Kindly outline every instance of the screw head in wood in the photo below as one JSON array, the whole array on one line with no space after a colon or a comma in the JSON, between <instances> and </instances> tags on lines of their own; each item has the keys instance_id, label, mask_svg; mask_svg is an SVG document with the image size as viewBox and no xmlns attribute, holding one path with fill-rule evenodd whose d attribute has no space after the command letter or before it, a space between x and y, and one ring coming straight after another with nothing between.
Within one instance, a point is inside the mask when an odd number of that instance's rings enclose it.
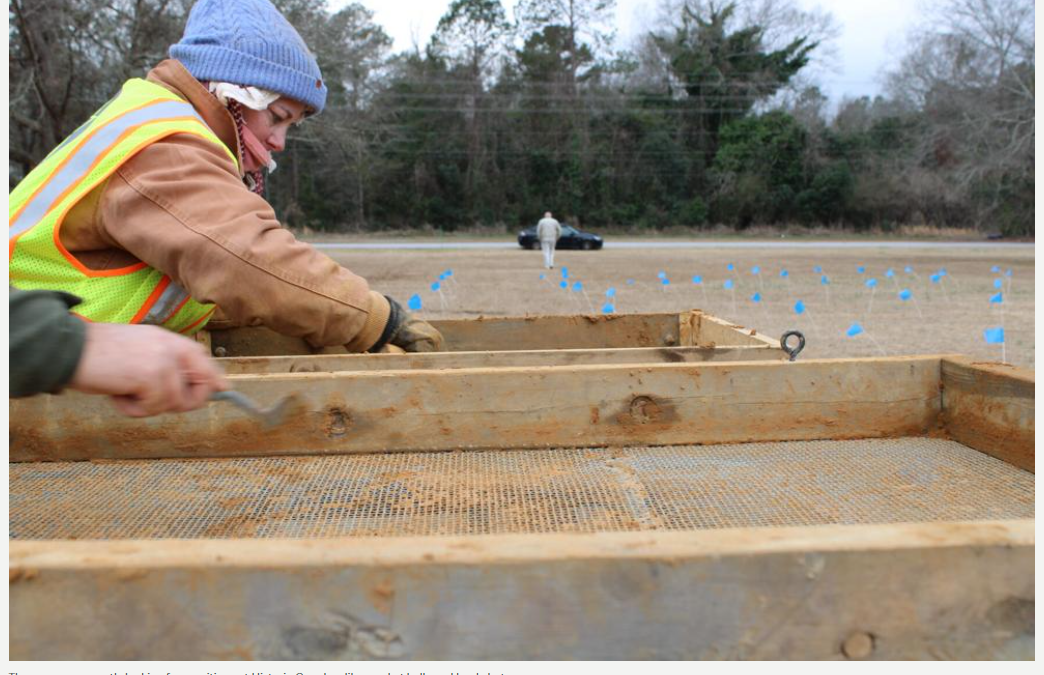
<instances>
[{"instance_id":1,"label":"screw head in wood","mask_svg":"<svg viewBox=\"0 0 1044 675\"><path fill-rule=\"evenodd\" d=\"M849 635L842 643L841 650L846 658L856 660L864 659L870 656L874 648L874 640L873 636L866 632L858 631Z\"/></svg>"}]
</instances>

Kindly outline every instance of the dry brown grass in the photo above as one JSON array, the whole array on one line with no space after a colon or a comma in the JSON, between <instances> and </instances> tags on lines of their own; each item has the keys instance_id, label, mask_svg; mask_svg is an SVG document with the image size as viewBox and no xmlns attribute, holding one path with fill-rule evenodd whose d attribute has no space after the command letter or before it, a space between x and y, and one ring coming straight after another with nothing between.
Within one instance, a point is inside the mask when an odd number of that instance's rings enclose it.
<instances>
[{"instance_id":1,"label":"dry brown grass","mask_svg":"<svg viewBox=\"0 0 1044 675\"><path fill-rule=\"evenodd\" d=\"M803 331L809 340L804 357L817 358L939 353L960 353L984 360L1001 360L1001 346L984 343L984 328L1005 325L1007 362L1034 368L1034 250L983 245L979 248L906 248L820 249L795 248L671 249L668 241L663 249L609 250L598 252L558 252L555 263L569 268L570 281L581 281L587 294L559 289L560 269L552 270L542 282L542 258L539 252L516 250L378 251L333 251L333 258L369 280L373 287L404 302L416 292L425 302L421 316L446 318L500 315L571 314L601 309L608 286L617 288L617 313L658 312L699 308L773 336L793 328ZM993 265L1012 270L1011 287L1000 307L987 301L993 293ZM445 284L445 310L430 286L447 267L454 270L453 281ZM888 267L894 268L899 287L911 288L917 303L899 301L893 281L884 276ZM870 315L866 315L871 293L863 284L871 276L879 281ZM820 264L830 279L829 301L813 267ZM858 320L867 332L854 338L845 337L845 329ZM941 285L931 284L928 277L942 266L949 272ZM665 271L672 283L664 292L656 276L659 270ZM795 300L802 299L809 310L801 317L793 312ZM735 279L735 296L722 288L724 279ZM703 290L690 281L695 273L703 276ZM760 282L749 273L753 265L761 266ZM748 300L756 290L764 297L759 305ZM906 264L914 267L917 277L902 272ZM778 275L782 267L790 271L789 282ZM866 265L866 274L857 274L856 266ZM728 273L726 264L734 263L737 271ZM628 278L637 280L634 286L625 285Z\"/></svg>"},{"instance_id":2,"label":"dry brown grass","mask_svg":"<svg viewBox=\"0 0 1044 675\"><path fill-rule=\"evenodd\" d=\"M697 231L695 235L701 239L713 241L805 240L824 241L852 240L861 241L894 238L921 241L983 241L983 234L973 228L941 227L923 224L902 225L887 229L876 227L862 231L826 226L806 226L794 223L781 223L770 225L754 225L743 230L723 225L709 226ZM484 240L511 238L522 227L506 227L502 224L485 225L474 224L449 232L440 231L429 225L409 229L372 231L359 229L339 232L323 232L304 228L290 229L296 237L307 242L429 241L434 242ZM674 226L651 231L647 229L623 226L599 225L592 230L615 241L656 239L661 240L679 239L689 241L694 237L694 230L687 226ZM589 230L589 226L580 225L580 229Z\"/></svg>"}]
</instances>

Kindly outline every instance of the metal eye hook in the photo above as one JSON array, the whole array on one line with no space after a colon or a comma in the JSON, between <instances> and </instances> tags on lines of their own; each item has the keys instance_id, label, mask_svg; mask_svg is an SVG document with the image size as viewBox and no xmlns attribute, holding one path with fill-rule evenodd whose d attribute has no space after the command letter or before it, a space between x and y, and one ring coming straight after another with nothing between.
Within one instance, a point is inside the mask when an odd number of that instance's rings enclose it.
<instances>
[{"instance_id":1,"label":"metal eye hook","mask_svg":"<svg viewBox=\"0 0 1044 675\"><path fill-rule=\"evenodd\" d=\"M798 355L804 348L806 343L806 339L800 331L791 330L784 333L780 339L781 348L789 357L789 361L794 362ZM792 337L796 337L798 341L797 347L792 347L788 345L788 341Z\"/></svg>"}]
</instances>

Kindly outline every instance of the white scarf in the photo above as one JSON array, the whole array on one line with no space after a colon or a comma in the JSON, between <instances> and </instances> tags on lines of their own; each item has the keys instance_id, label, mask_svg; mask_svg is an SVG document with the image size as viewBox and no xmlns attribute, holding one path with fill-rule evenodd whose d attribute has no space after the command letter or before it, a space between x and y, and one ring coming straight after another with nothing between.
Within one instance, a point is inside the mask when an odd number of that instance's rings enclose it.
<instances>
[{"instance_id":1,"label":"white scarf","mask_svg":"<svg viewBox=\"0 0 1044 675\"><path fill-rule=\"evenodd\" d=\"M227 107L228 99L232 99L249 108L256 111L264 111L281 96L274 92L250 86L242 86L221 82L209 82L209 91L216 96L221 103ZM277 165L275 160L271 159L267 167L269 172L275 171Z\"/></svg>"}]
</instances>

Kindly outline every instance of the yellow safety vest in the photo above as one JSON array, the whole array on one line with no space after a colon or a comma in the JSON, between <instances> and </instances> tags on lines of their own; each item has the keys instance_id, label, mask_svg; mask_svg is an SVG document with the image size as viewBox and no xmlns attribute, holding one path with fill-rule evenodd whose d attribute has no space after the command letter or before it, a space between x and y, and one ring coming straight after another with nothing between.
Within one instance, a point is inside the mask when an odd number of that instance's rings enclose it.
<instances>
[{"instance_id":1,"label":"yellow safety vest","mask_svg":"<svg viewBox=\"0 0 1044 675\"><path fill-rule=\"evenodd\" d=\"M145 146L174 134L194 134L218 145L236 162L236 157L212 132L192 106L163 87L139 78L126 81L120 93L52 151L9 195L9 282L17 288L67 291L84 299L76 308L76 313L89 321L115 323L143 323L163 326L173 331L190 334L202 328L215 310L214 305L197 302L167 275L141 262L127 267L101 271L88 269L63 247L59 234L63 219L75 204Z\"/></svg>"}]
</instances>

